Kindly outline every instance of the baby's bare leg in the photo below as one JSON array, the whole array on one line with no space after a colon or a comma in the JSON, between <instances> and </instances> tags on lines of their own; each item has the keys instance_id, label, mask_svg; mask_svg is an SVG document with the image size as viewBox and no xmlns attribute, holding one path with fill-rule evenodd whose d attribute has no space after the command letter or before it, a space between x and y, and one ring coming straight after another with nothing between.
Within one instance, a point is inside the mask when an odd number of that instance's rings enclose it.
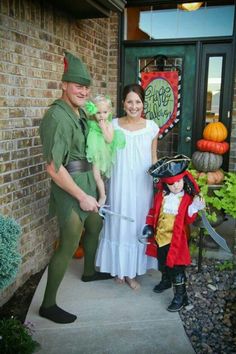
<instances>
[{"instance_id":1,"label":"baby's bare leg","mask_svg":"<svg viewBox=\"0 0 236 354\"><path fill-rule=\"evenodd\" d=\"M99 198L98 201L99 205L104 205L106 200L106 198L105 185L103 180L101 176L101 174L98 168L94 165L93 168L94 179L95 179L97 186L99 194Z\"/></svg>"}]
</instances>

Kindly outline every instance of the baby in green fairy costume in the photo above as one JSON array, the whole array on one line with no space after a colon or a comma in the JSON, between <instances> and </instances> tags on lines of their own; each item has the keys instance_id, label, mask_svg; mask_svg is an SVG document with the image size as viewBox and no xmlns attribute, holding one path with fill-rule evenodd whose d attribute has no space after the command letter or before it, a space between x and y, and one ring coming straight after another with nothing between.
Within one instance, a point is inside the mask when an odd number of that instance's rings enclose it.
<instances>
[{"instance_id":1,"label":"baby in green fairy costume","mask_svg":"<svg viewBox=\"0 0 236 354\"><path fill-rule=\"evenodd\" d=\"M93 171L99 194L98 204L104 205L106 200L106 195L105 186L103 178L109 178L111 173L111 167L115 160L116 150L119 149L124 148L125 144L125 135L120 131L114 130L112 123L112 103L109 97L104 95L98 95L93 100L85 102L85 108L90 119L88 120L89 132L87 138L87 145L86 152L87 160L93 164Z\"/></svg>"}]
</instances>

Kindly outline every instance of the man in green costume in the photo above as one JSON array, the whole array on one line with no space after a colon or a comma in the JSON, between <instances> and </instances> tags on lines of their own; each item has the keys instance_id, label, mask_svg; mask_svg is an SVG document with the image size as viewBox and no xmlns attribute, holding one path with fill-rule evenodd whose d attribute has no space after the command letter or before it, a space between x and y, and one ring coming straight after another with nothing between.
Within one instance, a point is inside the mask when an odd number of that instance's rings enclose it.
<instances>
[{"instance_id":1,"label":"man in green costume","mask_svg":"<svg viewBox=\"0 0 236 354\"><path fill-rule=\"evenodd\" d=\"M51 178L50 215L57 215L60 229L60 237L59 244L48 266L48 278L44 298L38 314L43 317L58 323L70 323L76 320L76 316L65 311L56 305L56 294L71 259L78 245L83 229L84 229L83 245L85 253L84 262L84 273L81 281L90 281L108 279L110 274L95 272L95 257L99 236L102 226L102 220L98 213L99 206L97 200L96 184L94 179L91 164L86 161L86 138L88 131L87 121L85 113L81 107L88 97L91 78L84 63L78 58L69 53L65 53L64 64L64 72L62 78L62 97L53 103L43 117L40 127L40 135L43 147L43 154L47 162L46 169Z\"/></svg>"}]
</instances>

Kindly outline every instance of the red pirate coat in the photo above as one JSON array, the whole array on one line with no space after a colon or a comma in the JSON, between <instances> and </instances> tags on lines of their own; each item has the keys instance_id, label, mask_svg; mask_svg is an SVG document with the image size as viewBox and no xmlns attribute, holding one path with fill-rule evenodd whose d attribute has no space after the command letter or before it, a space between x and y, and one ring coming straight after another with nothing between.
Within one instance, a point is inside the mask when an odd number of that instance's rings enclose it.
<instances>
[{"instance_id":1,"label":"red pirate coat","mask_svg":"<svg viewBox=\"0 0 236 354\"><path fill-rule=\"evenodd\" d=\"M188 241L186 231L186 225L193 223L196 218L197 213L193 214L191 218L188 214L188 208L194 198L185 192L183 196L178 209L178 213L175 218L173 229L173 233L171 242L166 261L166 265L171 268L177 265L188 265L191 263L191 259L188 245ZM153 206L150 210L146 218L146 224L154 227L154 230L156 230L158 220L162 203L163 202L164 194L163 190L158 191L154 198ZM149 251L149 245L147 245L147 249L146 253L150 255L152 254ZM150 250L152 246L151 243Z\"/></svg>"}]
</instances>

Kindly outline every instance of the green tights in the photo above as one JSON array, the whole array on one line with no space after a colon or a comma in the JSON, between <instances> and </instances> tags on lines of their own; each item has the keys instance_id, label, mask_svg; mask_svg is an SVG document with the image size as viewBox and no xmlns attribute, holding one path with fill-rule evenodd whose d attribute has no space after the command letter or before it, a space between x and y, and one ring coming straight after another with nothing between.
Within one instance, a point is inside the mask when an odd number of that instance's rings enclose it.
<instances>
[{"instance_id":1,"label":"green tights","mask_svg":"<svg viewBox=\"0 0 236 354\"><path fill-rule=\"evenodd\" d=\"M69 263L78 246L83 229L85 229L85 233L83 237L83 245L85 253L84 260L84 275L88 276L94 274L95 270L95 257L98 244L99 233L100 233L102 226L102 220L98 213L90 213L83 224L80 219L79 215L74 211L72 211L70 218L60 230L60 240L59 245L54 254L48 266L48 276L46 288L42 306L46 308L56 304L56 297L58 289L67 269Z\"/></svg>"}]
</instances>

